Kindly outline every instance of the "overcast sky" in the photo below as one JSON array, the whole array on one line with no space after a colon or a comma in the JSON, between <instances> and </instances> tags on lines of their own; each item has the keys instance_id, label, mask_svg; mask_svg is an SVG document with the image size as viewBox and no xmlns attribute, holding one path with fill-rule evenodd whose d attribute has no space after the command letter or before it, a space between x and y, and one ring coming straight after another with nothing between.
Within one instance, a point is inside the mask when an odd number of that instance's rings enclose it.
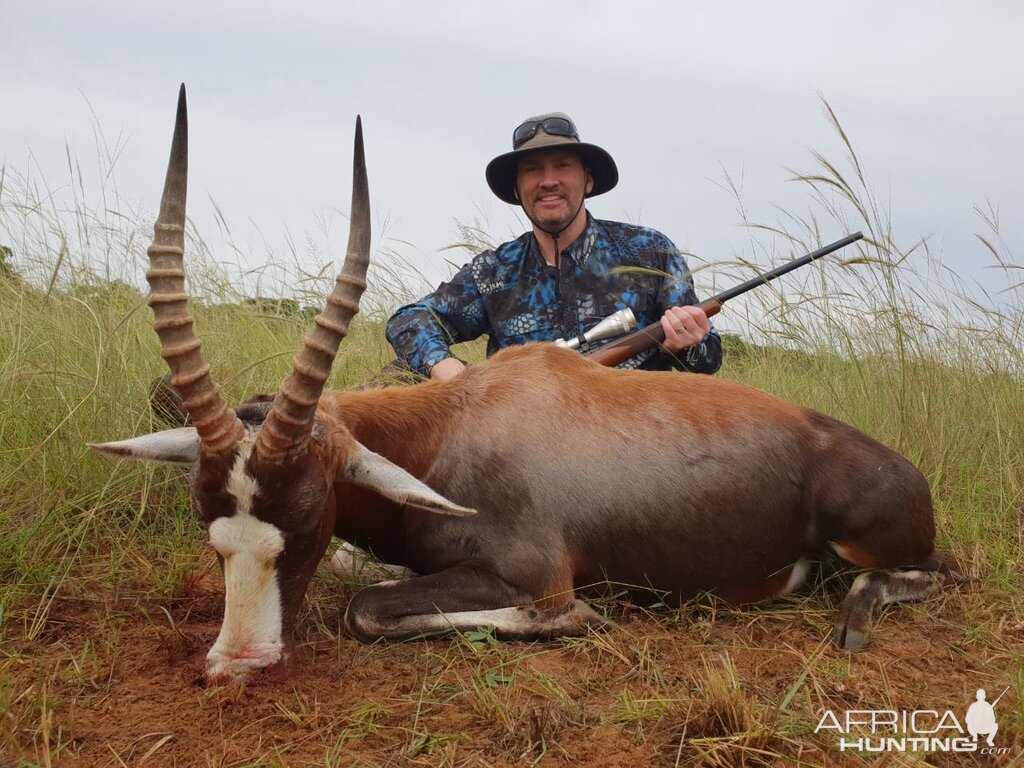
<instances>
[{"instance_id":1,"label":"overcast sky","mask_svg":"<svg viewBox=\"0 0 1024 768\"><path fill-rule=\"evenodd\" d=\"M121 197L155 211L165 166L178 82L187 82L190 118L190 214L209 240L217 241L213 199L254 266L283 244L286 231L299 246L328 219L340 245L350 188L352 127L356 113L363 114L377 245L396 249L433 279L448 273L444 260L463 256L437 251L457 238L455 222L483 217L495 239L506 240L522 231L511 209L490 195L482 171L490 158L509 149L512 128L525 116L558 109L572 114L585 140L604 146L618 160L620 186L588 206L596 216L652 225L706 260L754 257L734 197L722 188L726 173L743 182L743 203L753 220L774 222L776 206L802 214L809 200L787 169L813 170L812 148L841 163L843 149L823 113L819 92L834 107L903 243L930 235L933 248L960 273L998 290L1005 278L982 268L992 261L972 235L983 228L972 208L989 200L1000 207L1003 240L1018 256L1023 254L1024 4L1017 2L532 2L231 2L69 2L0 0L4 44L0 72L0 162L24 173L33 161L57 195L67 191L66 144L95 184L95 127L121 152L114 172ZM830 241L846 233L831 223L821 236Z\"/></svg>"}]
</instances>

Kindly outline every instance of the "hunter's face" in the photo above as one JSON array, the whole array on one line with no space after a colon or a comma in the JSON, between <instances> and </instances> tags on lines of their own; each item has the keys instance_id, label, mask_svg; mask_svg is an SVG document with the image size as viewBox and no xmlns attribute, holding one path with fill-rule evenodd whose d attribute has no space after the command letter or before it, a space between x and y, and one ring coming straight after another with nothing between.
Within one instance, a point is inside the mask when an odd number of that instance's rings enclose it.
<instances>
[{"instance_id":1,"label":"hunter's face","mask_svg":"<svg viewBox=\"0 0 1024 768\"><path fill-rule=\"evenodd\" d=\"M548 231L559 231L569 226L577 215L583 215L582 204L584 197L593 187L593 179L584 167L578 154L570 150L551 149L533 152L519 161L517 177L517 188L521 203L530 220Z\"/></svg>"}]
</instances>

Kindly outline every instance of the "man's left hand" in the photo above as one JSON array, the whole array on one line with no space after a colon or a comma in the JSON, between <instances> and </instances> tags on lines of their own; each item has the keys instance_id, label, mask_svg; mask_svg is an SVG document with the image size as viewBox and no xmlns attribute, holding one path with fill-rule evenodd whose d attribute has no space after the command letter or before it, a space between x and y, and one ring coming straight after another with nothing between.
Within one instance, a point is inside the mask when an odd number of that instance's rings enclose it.
<instances>
[{"instance_id":1,"label":"man's left hand","mask_svg":"<svg viewBox=\"0 0 1024 768\"><path fill-rule=\"evenodd\" d=\"M710 332L710 321L704 312L696 306L682 306L667 308L660 321L665 334L665 340L662 346L667 352L675 354L687 348L700 343Z\"/></svg>"}]
</instances>

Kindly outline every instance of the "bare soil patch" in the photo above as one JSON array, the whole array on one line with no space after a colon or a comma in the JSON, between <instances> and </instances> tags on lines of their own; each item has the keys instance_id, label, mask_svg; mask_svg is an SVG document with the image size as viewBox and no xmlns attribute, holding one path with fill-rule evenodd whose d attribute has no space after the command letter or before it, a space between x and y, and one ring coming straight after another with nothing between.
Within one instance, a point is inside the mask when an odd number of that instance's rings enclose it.
<instances>
[{"instance_id":1,"label":"bare soil patch","mask_svg":"<svg viewBox=\"0 0 1024 768\"><path fill-rule=\"evenodd\" d=\"M2 732L3 764L33 763L74 766L413 765L494 766L567 764L596 766L699 765L881 765L878 755L840 754L835 733L812 733L824 709L950 709L962 717L979 686L995 692L1020 682L1024 627L1007 624L997 632L964 630L974 595L955 592L923 605L901 607L883 616L869 650L852 656L828 644L833 599L827 592L743 610L707 605L660 613L614 605L615 630L580 639L551 643L496 642L487 635L365 646L346 637L338 627L349 593L321 579L303 619L290 676L249 686L212 688L202 684L203 659L218 630L223 600L215 577L191 584L187 595L162 606L138 601L59 601L39 639L8 641L5 663L9 701ZM1010 751L998 758L944 754L928 756L930 765L1007 765L1024 754L1019 692L1012 689L1000 704L998 745ZM895 754L893 764L923 764Z\"/></svg>"}]
</instances>

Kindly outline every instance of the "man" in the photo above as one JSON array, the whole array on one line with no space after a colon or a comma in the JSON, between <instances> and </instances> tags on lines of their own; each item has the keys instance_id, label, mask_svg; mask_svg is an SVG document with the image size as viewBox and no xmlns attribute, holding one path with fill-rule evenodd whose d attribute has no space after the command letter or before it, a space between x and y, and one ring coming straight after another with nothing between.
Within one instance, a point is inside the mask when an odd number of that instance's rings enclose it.
<instances>
[{"instance_id":1,"label":"man","mask_svg":"<svg viewBox=\"0 0 1024 768\"><path fill-rule=\"evenodd\" d=\"M487 165L486 178L491 189L502 201L522 206L533 230L493 250L482 252L433 293L398 310L387 323L387 337L401 359L421 374L443 380L459 375L466 365L452 354L450 345L488 334L487 356L506 346L578 336L615 311L631 307L640 328L660 320L666 336L663 345L626 360L620 367L662 370L672 368L712 374L722 365L721 340L703 312L694 306L698 302L685 261L670 239L650 228L594 219L585 208L585 199L607 192L617 184L618 172L613 158L598 146L582 142L573 121L562 112L525 119L513 132L513 150L495 158ZM583 353L605 342L581 346Z\"/></svg>"},{"instance_id":2,"label":"man","mask_svg":"<svg viewBox=\"0 0 1024 768\"><path fill-rule=\"evenodd\" d=\"M979 735L985 736L988 747L994 747L994 738L998 730L994 709L1002 695L993 703L986 702L986 689L978 689L976 693L976 701L969 706L965 719L968 731L976 743Z\"/></svg>"}]
</instances>

